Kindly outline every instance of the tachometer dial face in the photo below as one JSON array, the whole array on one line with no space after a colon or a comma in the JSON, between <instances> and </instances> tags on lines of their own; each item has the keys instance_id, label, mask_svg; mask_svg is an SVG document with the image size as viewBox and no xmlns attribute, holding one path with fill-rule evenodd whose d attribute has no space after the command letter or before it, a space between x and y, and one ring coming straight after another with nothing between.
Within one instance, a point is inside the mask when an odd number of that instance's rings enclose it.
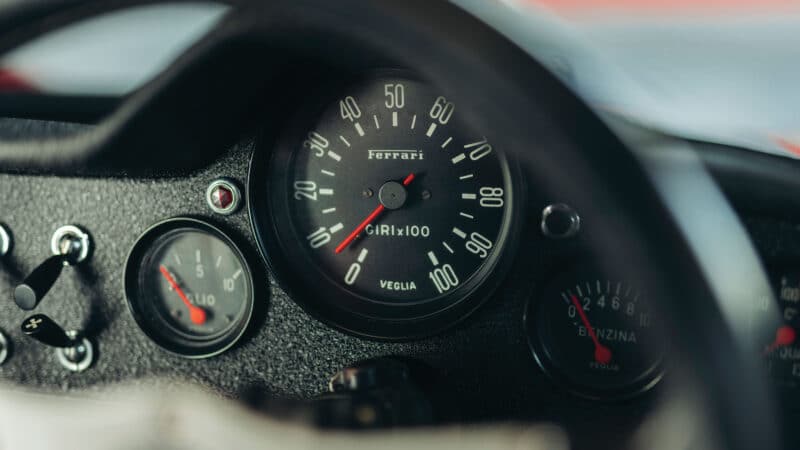
<instances>
[{"instance_id":1,"label":"tachometer dial face","mask_svg":"<svg viewBox=\"0 0 800 450\"><path fill-rule=\"evenodd\" d=\"M602 275L600 271L592 268L579 268L557 278L536 298L529 303L526 319L530 342L538 363L555 381L582 396L601 399L612 399L630 396L652 387L660 378L663 347L652 327L653 319L646 296L631 284Z\"/></svg>"},{"instance_id":2,"label":"tachometer dial face","mask_svg":"<svg viewBox=\"0 0 800 450\"><path fill-rule=\"evenodd\" d=\"M132 312L144 332L163 348L183 356L204 357L218 353L233 344L241 335L249 320L253 307L253 285L250 270L244 258L232 241L211 225L191 219L172 219L155 226L142 237L132 251L126 269L126 292Z\"/></svg>"},{"instance_id":3,"label":"tachometer dial face","mask_svg":"<svg viewBox=\"0 0 800 450\"><path fill-rule=\"evenodd\" d=\"M419 81L402 78L382 78L353 87L324 105L308 126L279 148L270 166L271 213L284 261L304 286L324 308L336 310L336 318L326 317L351 331L374 336L390 337L401 332L373 326L369 321L403 321L438 313L454 305L476 290L490 272L507 239L512 198L510 171L502 154L482 133L467 126L461 119L459 105ZM424 335L435 329L429 328L418 332Z\"/></svg>"}]
</instances>

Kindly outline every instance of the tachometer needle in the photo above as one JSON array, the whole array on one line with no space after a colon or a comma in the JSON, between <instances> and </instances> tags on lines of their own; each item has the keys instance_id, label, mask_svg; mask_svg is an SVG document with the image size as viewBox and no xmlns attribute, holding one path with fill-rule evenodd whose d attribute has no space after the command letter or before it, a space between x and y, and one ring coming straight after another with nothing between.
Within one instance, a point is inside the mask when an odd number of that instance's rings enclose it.
<instances>
[{"instance_id":1,"label":"tachometer needle","mask_svg":"<svg viewBox=\"0 0 800 450\"><path fill-rule=\"evenodd\" d=\"M767 354L771 353L778 348L781 347L790 345L794 343L796 338L796 331L791 326L784 325L779 328L776 332L775 339L770 345L766 347L764 353Z\"/></svg>"},{"instance_id":2,"label":"tachometer needle","mask_svg":"<svg viewBox=\"0 0 800 450\"><path fill-rule=\"evenodd\" d=\"M600 343L594 329L590 324L589 320L578 299L575 295L571 295L571 300L576 309L594 344L595 349L594 354L594 358L597 363L604 364L608 364L612 358L612 354L610 349Z\"/></svg>"},{"instance_id":3,"label":"tachometer needle","mask_svg":"<svg viewBox=\"0 0 800 450\"><path fill-rule=\"evenodd\" d=\"M366 219L361 222L335 249L335 253L338 254L348 247L357 237L357 236L363 232L365 228L384 212L385 208L383 204L380 204L368 215ZM411 172L402 182L403 186L407 186L415 179L415 175Z\"/></svg>"},{"instance_id":4,"label":"tachometer needle","mask_svg":"<svg viewBox=\"0 0 800 450\"><path fill-rule=\"evenodd\" d=\"M178 285L165 266L161 264L160 271L163 276L170 285L176 292L189 311L191 322L198 325L205 323L207 317L206 313L203 309L192 304L181 288Z\"/></svg>"}]
</instances>

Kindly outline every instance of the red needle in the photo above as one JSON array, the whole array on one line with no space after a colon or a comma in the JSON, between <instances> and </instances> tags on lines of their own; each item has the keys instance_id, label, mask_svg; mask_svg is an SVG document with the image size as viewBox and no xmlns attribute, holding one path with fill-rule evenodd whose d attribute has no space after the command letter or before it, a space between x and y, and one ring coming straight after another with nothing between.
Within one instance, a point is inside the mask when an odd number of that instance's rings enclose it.
<instances>
[{"instance_id":1,"label":"red needle","mask_svg":"<svg viewBox=\"0 0 800 450\"><path fill-rule=\"evenodd\" d=\"M794 343L796 338L796 332L791 326L784 325L777 329L774 342L769 345L765 350L765 354L768 354L780 347L786 346L790 345Z\"/></svg>"},{"instance_id":2,"label":"red needle","mask_svg":"<svg viewBox=\"0 0 800 450\"><path fill-rule=\"evenodd\" d=\"M170 285L174 289L185 305L189 310L191 322L198 325L205 323L206 319L206 313L203 309L192 304L181 288L178 285L165 266L161 264L160 268L160 272Z\"/></svg>"},{"instance_id":3,"label":"red needle","mask_svg":"<svg viewBox=\"0 0 800 450\"><path fill-rule=\"evenodd\" d=\"M611 361L612 355L611 350L607 347L601 344L593 328L590 324L588 318L579 301L575 295L571 295L572 302L576 309L594 344L595 348L594 357L595 361L601 364L607 364Z\"/></svg>"},{"instance_id":4,"label":"red needle","mask_svg":"<svg viewBox=\"0 0 800 450\"><path fill-rule=\"evenodd\" d=\"M346 248L356 239L359 234L363 232L366 227L385 211L385 207L381 204L371 212L364 221L363 221L336 247L335 252L337 254L341 253ZM407 186L415 179L415 175L411 172L402 182L403 186Z\"/></svg>"}]
</instances>

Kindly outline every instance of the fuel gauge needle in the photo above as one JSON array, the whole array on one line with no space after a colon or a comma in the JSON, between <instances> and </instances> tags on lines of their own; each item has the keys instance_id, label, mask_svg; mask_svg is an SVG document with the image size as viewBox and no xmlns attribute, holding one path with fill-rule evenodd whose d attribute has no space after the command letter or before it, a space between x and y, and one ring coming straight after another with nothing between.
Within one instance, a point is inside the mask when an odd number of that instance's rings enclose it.
<instances>
[{"instance_id":1,"label":"fuel gauge needle","mask_svg":"<svg viewBox=\"0 0 800 450\"><path fill-rule=\"evenodd\" d=\"M575 295L571 295L571 300L576 309L594 344L595 349L594 354L594 358L597 363L604 364L608 364L612 358L611 350L607 347L601 344L596 334L594 329L591 325L585 312L578 299Z\"/></svg>"},{"instance_id":2,"label":"fuel gauge needle","mask_svg":"<svg viewBox=\"0 0 800 450\"><path fill-rule=\"evenodd\" d=\"M160 265L160 272L166 280L178 295L189 311L191 322L198 325L202 325L206 320L206 313L203 309L192 304L186 295L177 283L164 265Z\"/></svg>"}]
</instances>

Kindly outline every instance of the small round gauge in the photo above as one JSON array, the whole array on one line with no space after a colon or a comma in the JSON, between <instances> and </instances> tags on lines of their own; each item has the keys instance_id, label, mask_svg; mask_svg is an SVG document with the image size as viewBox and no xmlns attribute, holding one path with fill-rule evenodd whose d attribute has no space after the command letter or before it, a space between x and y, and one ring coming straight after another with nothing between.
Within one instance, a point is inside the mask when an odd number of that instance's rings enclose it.
<instances>
[{"instance_id":1,"label":"small round gauge","mask_svg":"<svg viewBox=\"0 0 800 450\"><path fill-rule=\"evenodd\" d=\"M250 269L242 253L230 239L218 229L204 222L187 218L178 218L161 222L144 233L132 250L127 262L125 286L128 303L139 326L153 341L166 350L188 357L198 358L216 355L233 345L244 332L251 316L254 302L253 283Z\"/></svg>"},{"instance_id":2,"label":"small round gauge","mask_svg":"<svg viewBox=\"0 0 800 450\"><path fill-rule=\"evenodd\" d=\"M371 337L404 338L430 334L450 324L475 309L476 303L452 308L468 298L480 303L487 293L476 293L496 266L509 236L513 195L510 170L501 150L460 118L461 106L419 80L386 76L353 86L324 102L303 127L279 145L269 165L269 176L251 175L251 180L268 179L265 185L254 184L250 191L268 193L270 218L260 219L256 209L253 214L262 232L261 243L272 264L298 298L308 299L307 307L328 322L355 333ZM254 172L263 164L254 158Z\"/></svg>"},{"instance_id":3,"label":"small round gauge","mask_svg":"<svg viewBox=\"0 0 800 450\"><path fill-rule=\"evenodd\" d=\"M800 387L800 342L797 337L800 330L800 269L782 268L772 272L772 280L775 292L777 303L766 299L758 304L758 312L761 314L780 315L780 323L763 346L763 354L767 361L769 373L779 388L794 389Z\"/></svg>"},{"instance_id":4,"label":"small round gauge","mask_svg":"<svg viewBox=\"0 0 800 450\"><path fill-rule=\"evenodd\" d=\"M550 283L538 297L531 300L528 306L525 319L530 344L537 362L548 375L575 394L594 399L617 399L640 393L655 385L660 378L663 347L651 327L653 318L645 295L630 284L605 276L598 269L583 267L563 274Z\"/></svg>"}]
</instances>

